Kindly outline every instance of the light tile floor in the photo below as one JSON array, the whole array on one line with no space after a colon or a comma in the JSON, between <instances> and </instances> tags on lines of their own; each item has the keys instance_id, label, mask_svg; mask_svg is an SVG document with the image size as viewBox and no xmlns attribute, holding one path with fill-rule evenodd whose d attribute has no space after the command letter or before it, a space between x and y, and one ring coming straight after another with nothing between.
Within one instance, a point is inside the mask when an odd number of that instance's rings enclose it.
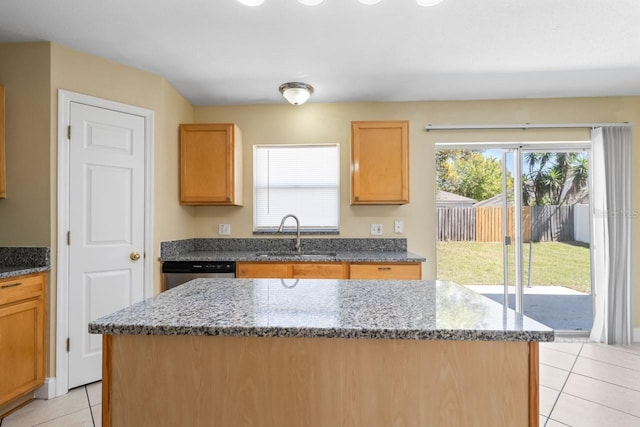
<instances>
[{"instance_id":1,"label":"light tile floor","mask_svg":"<svg viewBox=\"0 0 640 427\"><path fill-rule=\"evenodd\" d=\"M640 426L640 343L626 347L580 342L556 342L540 344L540 427L550 427L571 426L576 427L631 426ZM101 425L101 382L72 389L67 395L52 400L36 400L0 421L0 427L88 427Z\"/></svg>"},{"instance_id":2,"label":"light tile floor","mask_svg":"<svg viewBox=\"0 0 640 427\"><path fill-rule=\"evenodd\" d=\"M101 381L70 390L66 395L48 400L35 400L0 421L0 427L86 427L101 426L101 410L102 394Z\"/></svg>"},{"instance_id":3,"label":"light tile floor","mask_svg":"<svg viewBox=\"0 0 640 427\"><path fill-rule=\"evenodd\" d=\"M563 343L540 343L540 426L552 427L565 426L583 427L630 426L640 426L640 343L625 347L583 342L571 342Z\"/></svg>"}]
</instances>

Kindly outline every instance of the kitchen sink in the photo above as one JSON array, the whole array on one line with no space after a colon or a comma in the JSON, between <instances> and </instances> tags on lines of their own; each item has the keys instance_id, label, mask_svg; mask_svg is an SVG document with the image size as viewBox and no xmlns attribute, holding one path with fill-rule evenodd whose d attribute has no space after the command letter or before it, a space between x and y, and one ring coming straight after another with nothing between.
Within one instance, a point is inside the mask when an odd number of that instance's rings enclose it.
<instances>
[{"instance_id":1,"label":"kitchen sink","mask_svg":"<svg viewBox=\"0 0 640 427\"><path fill-rule=\"evenodd\" d=\"M260 252L256 253L256 256L261 257L275 257L298 258L318 259L327 258L332 258L336 256L336 252L316 251L305 251L301 252L291 251L268 251L264 252Z\"/></svg>"}]
</instances>

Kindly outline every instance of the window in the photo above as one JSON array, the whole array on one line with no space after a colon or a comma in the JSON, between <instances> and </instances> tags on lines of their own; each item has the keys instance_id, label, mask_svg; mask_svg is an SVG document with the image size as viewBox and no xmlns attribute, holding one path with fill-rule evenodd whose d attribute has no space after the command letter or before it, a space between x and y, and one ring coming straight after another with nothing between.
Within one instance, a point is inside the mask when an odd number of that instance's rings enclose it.
<instances>
[{"instance_id":1,"label":"window","mask_svg":"<svg viewBox=\"0 0 640 427\"><path fill-rule=\"evenodd\" d=\"M301 231L339 231L339 144L328 145L254 145L254 231L276 231L282 218L287 214L294 214L299 218ZM289 228L295 225L295 221L288 220L285 226Z\"/></svg>"}]
</instances>

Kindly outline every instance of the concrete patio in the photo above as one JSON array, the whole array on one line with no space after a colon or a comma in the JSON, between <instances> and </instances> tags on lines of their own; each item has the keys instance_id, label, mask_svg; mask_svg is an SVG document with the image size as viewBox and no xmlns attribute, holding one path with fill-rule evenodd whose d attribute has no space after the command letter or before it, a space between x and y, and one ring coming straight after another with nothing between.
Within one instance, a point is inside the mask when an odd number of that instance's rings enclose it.
<instances>
[{"instance_id":1,"label":"concrete patio","mask_svg":"<svg viewBox=\"0 0 640 427\"><path fill-rule=\"evenodd\" d=\"M533 286L524 288L524 314L548 326L557 331L580 332L587 332L591 330L593 319L593 308L591 295L560 286ZM503 303L503 285L468 285L469 288L501 304ZM515 287L509 287L509 307L513 309L515 305Z\"/></svg>"}]
</instances>

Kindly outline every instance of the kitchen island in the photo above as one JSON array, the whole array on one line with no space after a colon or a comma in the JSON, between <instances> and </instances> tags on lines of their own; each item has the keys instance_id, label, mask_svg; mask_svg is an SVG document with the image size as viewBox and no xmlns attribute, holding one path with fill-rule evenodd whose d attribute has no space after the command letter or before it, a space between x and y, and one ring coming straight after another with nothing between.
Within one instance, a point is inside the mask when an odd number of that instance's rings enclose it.
<instances>
[{"instance_id":1,"label":"kitchen island","mask_svg":"<svg viewBox=\"0 0 640 427\"><path fill-rule=\"evenodd\" d=\"M277 279L263 280L235 279L197 279L89 324L90 333L103 334L103 426L219 426L470 426L538 426L538 341L553 341L554 331L461 286L449 282L413 281Z\"/></svg>"}]
</instances>

